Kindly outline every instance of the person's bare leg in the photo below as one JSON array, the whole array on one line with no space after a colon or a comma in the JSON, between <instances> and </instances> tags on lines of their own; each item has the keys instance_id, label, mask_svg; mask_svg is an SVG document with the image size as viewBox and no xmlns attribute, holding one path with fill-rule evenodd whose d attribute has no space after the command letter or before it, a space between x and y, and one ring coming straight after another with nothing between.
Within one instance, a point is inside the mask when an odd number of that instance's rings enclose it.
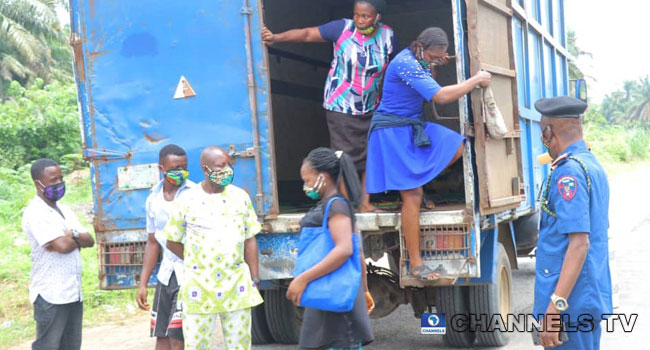
<instances>
[{"instance_id":1,"label":"person's bare leg","mask_svg":"<svg viewBox=\"0 0 650 350\"><path fill-rule=\"evenodd\" d=\"M360 207L360 212L375 212L379 211L378 208L370 203L370 195L367 193L366 188L366 172L364 171L362 175L362 193Z\"/></svg>"},{"instance_id":2,"label":"person's bare leg","mask_svg":"<svg viewBox=\"0 0 650 350\"><path fill-rule=\"evenodd\" d=\"M419 223L420 209L422 201L423 191L422 186L416 189L400 191L401 196L403 201L401 215L402 229L405 238L410 261L410 268L412 269L423 264L420 253L419 241L420 227Z\"/></svg>"},{"instance_id":3,"label":"person's bare leg","mask_svg":"<svg viewBox=\"0 0 650 350\"><path fill-rule=\"evenodd\" d=\"M456 154L454 156L445 169L448 168L461 158L463 156L464 148L465 143L461 143L461 144L457 150Z\"/></svg>"},{"instance_id":4,"label":"person's bare leg","mask_svg":"<svg viewBox=\"0 0 650 350\"><path fill-rule=\"evenodd\" d=\"M445 168L444 170L448 169L450 167L463 156L464 148L464 144L463 142L458 148L456 153L452 159ZM423 205L426 209L434 209L436 205L433 201L425 198Z\"/></svg>"},{"instance_id":5,"label":"person's bare leg","mask_svg":"<svg viewBox=\"0 0 650 350\"><path fill-rule=\"evenodd\" d=\"M157 337L156 340L155 350L171 350L170 338L166 337Z\"/></svg>"},{"instance_id":6,"label":"person's bare leg","mask_svg":"<svg viewBox=\"0 0 650 350\"><path fill-rule=\"evenodd\" d=\"M170 336L169 340L171 345L171 350L183 350L184 348L184 341L180 339L171 338Z\"/></svg>"}]
</instances>

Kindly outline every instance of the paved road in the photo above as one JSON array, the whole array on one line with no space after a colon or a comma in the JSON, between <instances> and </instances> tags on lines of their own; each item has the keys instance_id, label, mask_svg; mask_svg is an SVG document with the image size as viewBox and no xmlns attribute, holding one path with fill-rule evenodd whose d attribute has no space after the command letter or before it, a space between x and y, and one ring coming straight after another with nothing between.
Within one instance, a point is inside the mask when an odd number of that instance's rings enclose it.
<instances>
[{"instance_id":1,"label":"paved road","mask_svg":"<svg viewBox=\"0 0 650 350\"><path fill-rule=\"evenodd\" d=\"M650 195L650 187L647 182L650 171L650 165L645 164L630 171L611 176L611 190L610 221L616 247L616 262L613 268L618 278L620 306L615 313L638 313L639 317L633 332L628 334L621 330L611 333L602 333L601 349L648 349L648 342L643 335L650 333L650 301L648 297L650 282L648 271L650 267L650 204L646 203ZM414 317L410 306L401 306L387 317L372 322L375 338L375 342L365 348L374 350L445 349L441 336L420 334L419 320ZM534 276L534 258L519 258L519 270L513 270L513 293L515 313L529 313L532 308ZM508 346L500 349L519 350L536 348L532 345L530 334L524 333L516 333L511 336ZM255 350L265 350L296 349L292 346L274 345L254 346Z\"/></svg>"}]
</instances>

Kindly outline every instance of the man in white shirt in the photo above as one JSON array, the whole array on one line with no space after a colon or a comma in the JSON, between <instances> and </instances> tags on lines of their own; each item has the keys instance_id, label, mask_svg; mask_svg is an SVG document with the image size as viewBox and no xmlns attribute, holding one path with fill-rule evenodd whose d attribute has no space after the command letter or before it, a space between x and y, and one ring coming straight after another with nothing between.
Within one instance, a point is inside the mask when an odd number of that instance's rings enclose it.
<instances>
[{"instance_id":1,"label":"man in white shirt","mask_svg":"<svg viewBox=\"0 0 650 350\"><path fill-rule=\"evenodd\" d=\"M32 345L32 350L45 349L80 349L83 313L81 286L82 263L79 249L94 246L94 240L88 231L82 227L76 216L67 206L56 203L65 195L65 185L60 167L57 163L49 159L39 159L32 164L31 173L37 193L24 210L22 221L22 229L29 239L32 249L31 255L32 265L30 276L29 297L34 309L34 317L37 326L36 339Z\"/></svg>"},{"instance_id":2,"label":"man in white shirt","mask_svg":"<svg viewBox=\"0 0 650 350\"><path fill-rule=\"evenodd\" d=\"M155 291L151 322L150 337L157 337L156 350L182 350L184 346L182 327L182 314L181 309L177 304L177 296L183 276L183 260L166 248L166 239L162 232L169 219L171 207L175 200L184 192L196 185L188 179L187 167L188 163L186 152L179 146L171 144L162 148L159 153L159 170L163 174L163 178L152 190L146 201L146 227L148 235L143 262L143 267L138 294L136 301L141 309L146 310L150 309L147 299L147 286L160 254L162 251L162 258L157 275L158 282Z\"/></svg>"}]
</instances>

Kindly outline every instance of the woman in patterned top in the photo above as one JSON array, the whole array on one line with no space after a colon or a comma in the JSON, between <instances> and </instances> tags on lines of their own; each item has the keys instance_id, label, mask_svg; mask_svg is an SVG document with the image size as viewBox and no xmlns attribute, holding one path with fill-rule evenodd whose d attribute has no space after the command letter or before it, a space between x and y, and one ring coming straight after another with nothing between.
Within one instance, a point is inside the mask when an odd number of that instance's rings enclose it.
<instances>
[{"instance_id":1,"label":"woman in patterned top","mask_svg":"<svg viewBox=\"0 0 650 350\"><path fill-rule=\"evenodd\" d=\"M367 147L367 136L373 112L379 103L381 81L389 60L389 56L395 51L396 45L393 31L390 27L379 22L385 7L385 0L355 0L353 19L341 19L332 21L321 26L290 30L279 34L274 34L267 28L262 29L262 38L265 44L270 46L277 42L324 42L328 41L333 43L334 55L325 85L323 107L325 108L330 136L330 147L336 150L341 150L352 157L356 168L365 184L365 174ZM363 191L360 212L369 212L378 210L370 202L369 195Z\"/></svg>"}]
</instances>

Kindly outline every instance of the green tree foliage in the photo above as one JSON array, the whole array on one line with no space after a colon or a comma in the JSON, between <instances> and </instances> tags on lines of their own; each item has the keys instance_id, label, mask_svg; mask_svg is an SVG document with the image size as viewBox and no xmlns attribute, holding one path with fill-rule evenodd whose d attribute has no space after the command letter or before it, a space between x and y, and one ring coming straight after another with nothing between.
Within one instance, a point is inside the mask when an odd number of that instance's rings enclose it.
<instances>
[{"instance_id":1,"label":"green tree foliage","mask_svg":"<svg viewBox=\"0 0 650 350\"><path fill-rule=\"evenodd\" d=\"M66 2L62 0L0 0L0 79L3 88L7 88L8 83L14 80L18 81L25 85L38 77L48 82L53 78L59 80L71 80L72 51L67 47L66 30L62 29L55 12L56 6L61 6ZM4 92L0 88L0 93Z\"/></svg>"},{"instance_id":2,"label":"green tree foliage","mask_svg":"<svg viewBox=\"0 0 650 350\"><path fill-rule=\"evenodd\" d=\"M42 79L37 78L29 88L25 88L15 81L11 83L8 89L9 99L0 105L0 167L15 169L38 158L46 157L61 161L65 160L64 156L70 154L80 155L81 149L81 139L75 87L74 83L53 82L45 86ZM78 160L73 158L68 160L73 163Z\"/></svg>"},{"instance_id":3,"label":"green tree foliage","mask_svg":"<svg viewBox=\"0 0 650 350\"><path fill-rule=\"evenodd\" d=\"M614 124L627 125L633 124L643 127L650 127L650 77L647 76L635 81L625 81L622 90L615 91L605 96L602 102L602 113L608 121Z\"/></svg>"},{"instance_id":4,"label":"green tree foliage","mask_svg":"<svg viewBox=\"0 0 650 350\"><path fill-rule=\"evenodd\" d=\"M577 37L575 31L569 30L567 34L567 49L571 57L569 57L569 79L584 79L585 75L576 63L577 59L582 56L587 56L591 57L592 55L590 52L584 51L580 49L577 45Z\"/></svg>"},{"instance_id":5,"label":"green tree foliage","mask_svg":"<svg viewBox=\"0 0 650 350\"><path fill-rule=\"evenodd\" d=\"M630 106L628 110L627 117L628 120L641 122L646 125L650 125L650 78L647 76L641 79L631 88L630 101Z\"/></svg>"}]
</instances>

